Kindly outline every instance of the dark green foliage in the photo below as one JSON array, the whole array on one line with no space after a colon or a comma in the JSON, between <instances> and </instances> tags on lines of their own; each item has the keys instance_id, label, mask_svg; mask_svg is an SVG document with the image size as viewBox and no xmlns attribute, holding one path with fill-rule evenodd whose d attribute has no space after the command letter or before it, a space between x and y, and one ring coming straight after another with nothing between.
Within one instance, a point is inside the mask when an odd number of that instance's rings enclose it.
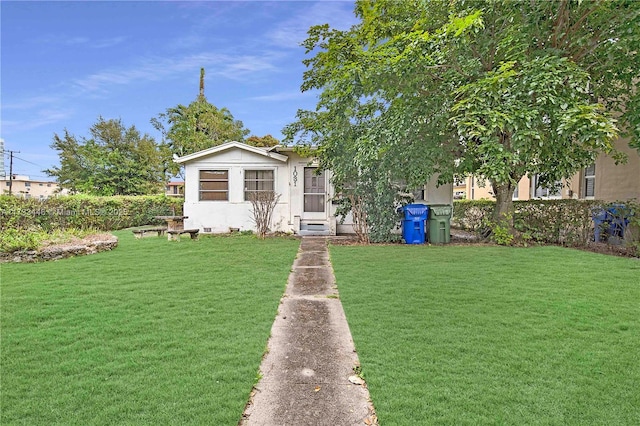
<instances>
[{"instance_id":1,"label":"dark green foliage","mask_svg":"<svg viewBox=\"0 0 640 426\"><path fill-rule=\"evenodd\" d=\"M486 218L491 217L491 213L495 207L495 201L487 200L456 200L454 202L453 215L451 219L451 225L458 228L478 233L482 233Z\"/></svg>"},{"instance_id":2,"label":"dark green foliage","mask_svg":"<svg viewBox=\"0 0 640 426\"><path fill-rule=\"evenodd\" d=\"M242 142L249 131L240 120L235 120L228 108L219 108L208 102L202 93L191 103L187 106L180 104L167 110L151 120L152 125L163 134L163 155L168 168L168 172L172 175L178 175L181 167L173 161L173 156L183 156L209 148L230 141Z\"/></svg>"},{"instance_id":3,"label":"dark green foliage","mask_svg":"<svg viewBox=\"0 0 640 426\"><path fill-rule=\"evenodd\" d=\"M245 142L249 145L260 147L270 147L278 145L280 143L278 139L269 134L265 135L266 136L261 137L254 135L247 138Z\"/></svg>"},{"instance_id":4,"label":"dark green foliage","mask_svg":"<svg viewBox=\"0 0 640 426\"><path fill-rule=\"evenodd\" d=\"M165 169L160 148L148 134L141 135L134 125L126 129L121 120L100 118L90 129L90 137L78 138L65 130L63 139L56 134L51 147L60 154L60 166L45 171L51 176L55 177L61 186L75 192L101 196L159 194L166 180Z\"/></svg>"},{"instance_id":5,"label":"dark green foliage","mask_svg":"<svg viewBox=\"0 0 640 426\"><path fill-rule=\"evenodd\" d=\"M110 231L129 227L163 222L153 218L156 216L180 214L182 210L182 200L163 196L134 196L96 197L81 195L76 195L49 199L44 201L7 196L0 196L0 232L13 229L24 232L35 231L51 231L65 229L92 229Z\"/></svg>"},{"instance_id":6,"label":"dark green foliage","mask_svg":"<svg viewBox=\"0 0 640 426\"><path fill-rule=\"evenodd\" d=\"M500 224L493 223L491 213L496 202L488 200L465 200L455 201L452 221L452 225L467 230L475 232L480 235L487 234L487 229L498 227L499 231L506 230L512 237L503 236L503 241L510 238L510 243L525 243L557 244L580 247L587 245L594 238L594 227L593 216L603 209L608 209L613 206L624 206L615 208L618 215L616 219L622 220L626 218L629 222L625 239L628 244L635 245L640 241L639 227L640 223L640 204L634 201L629 201L622 203L607 203L595 200L538 200L514 201L514 211L510 218L510 223Z\"/></svg>"},{"instance_id":7,"label":"dark green foliage","mask_svg":"<svg viewBox=\"0 0 640 426\"><path fill-rule=\"evenodd\" d=\"M543 183L569 177L604 152L623 162L625 156L615 151L612 144L619 131L637 145L640 138L640 95L637 90L640 31L640 3L633 1L543 1L359 0L354 10L360 22L344 32L323 25L312 27L304 45L312 57L303 62L307 65L302 90L321 90L315 111L299 111L295 122L284 128L288 140L317 145L321 164L335 172L333 183L357 190L361 181L403 182L411 191L437 174L440 182L452 182L454 178L480 174L491 182L496 198L494 220L511 213L513 188L524 174L538 174ZM387 174L375 172L380 166Z\"/></svg>"}]
</instances>

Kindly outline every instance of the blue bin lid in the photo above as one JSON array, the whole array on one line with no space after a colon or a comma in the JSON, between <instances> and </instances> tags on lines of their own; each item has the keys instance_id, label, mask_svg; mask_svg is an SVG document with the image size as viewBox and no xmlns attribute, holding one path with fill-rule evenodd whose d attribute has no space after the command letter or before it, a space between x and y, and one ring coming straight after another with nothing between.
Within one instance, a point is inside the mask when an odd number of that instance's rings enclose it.
<instances>
[{"instance_id":1,"label":"blue bin lid","mask_svg":"<svg viewBox=\"0 0 640 426\"><path fill-rule=\"evenodd\" d=\"M424 216L426 218L429 207L427 205L419 204L409 204L404 207L405 215L405 217L409 216L414 217L420 217Z\"/></svg>"}]
</instances>

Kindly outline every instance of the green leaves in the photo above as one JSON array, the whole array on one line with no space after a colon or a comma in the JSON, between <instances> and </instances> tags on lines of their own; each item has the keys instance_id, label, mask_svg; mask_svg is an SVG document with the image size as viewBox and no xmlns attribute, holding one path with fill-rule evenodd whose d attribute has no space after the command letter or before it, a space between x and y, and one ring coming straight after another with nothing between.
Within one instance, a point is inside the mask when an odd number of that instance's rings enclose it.
<instances>
[{"instance_id":1,"label":"green leaves","mask_svg":"<svg viewBox=\"0 0 640 426\"><path fill-rule=\"evenodd\" d=\"M527 173L538 173L552 181L569 176L592 161L600 153L620 157L611 144L620 132L633 135L631 144L640 148L640 100L636 86L639 80L637 55L640 44L640 3L632 1L602 2L499 1L485 2L358 0L355 12L362 21L345 32L330 29L327 25L312 28L305 46L314 56L304 62L309 68L304 75L303 90L321 90L316 112L299 112L297 121L286 127L287 141L301 141L318 144L321 164L335 172L334 183L375 181L404 183L408 188L417 187L438 172L441 181L474 173L492 181L495 189L513 190L513 184ZM510 194L499 194L507 208L511 207Z\"/></svg>"},{"instance_id":2,"label":"green leaves","mask_svg":"<svg viewBox=\"0 0 640 426\"><path fill-rule=\"evenodd\" d=\"M176 175L180 173L180 166L172 161L173 155L183 156L230 141L244 141L245 136L249 134L249 130L244 127L243 122L235 119L227 108L219 108L208 102L204 96L199 96L196 100L186 106L180 104L167 110L151 120L152 125L163 134L164 142L163 155L170 175Z\"/></svg>"},{"instance_id":3,"label":"green leaves","mask_svg":"<svg viewBox=\"0 0 640 426\"><path fill-rule=\"evenodd\" d=\"M48 175L56 177L61 186L75 192L80 192L93 195L131 195L154 194L161 192L165 181L164 166L160 147L148 134L141 135L134 125L127 128L118 120L100 118L90 129L90 137L79 139L65 130L64 139L55 134L51 147L59 152L60 166L45 171Z\"/></svg>"},{"instance_id":4,"label":"green leaves","mask_svg":"<svg viewBox=\"0 0 640 426\"><path fill-rule=\"evenodd\" d=\"M495 185L519 180L525 173L544 173L555 180L572 175L576 170L592 162L598 152L614 153L612 142L617 135L615 120L603 110L602 105L592 102L590 94L584 90L589 80L586 72L565 58L550 55L517 62L511 61L500 64L496 71L487 72L484 77L463 86L455 91L457 101L452 110L451 120L462 140L472 139L476 144L467 144L467 153L480 158L480 162L468 163L464 172L480 174L492 181ZM513 168L520 162L520 167Z\"/></svg>"}]
</instances>

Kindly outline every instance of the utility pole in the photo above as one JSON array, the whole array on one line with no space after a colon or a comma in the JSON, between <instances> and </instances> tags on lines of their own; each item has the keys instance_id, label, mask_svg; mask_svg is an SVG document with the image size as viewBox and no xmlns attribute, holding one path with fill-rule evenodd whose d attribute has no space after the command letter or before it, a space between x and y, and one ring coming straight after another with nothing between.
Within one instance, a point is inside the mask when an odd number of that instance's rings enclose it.
<instances>
[{"instance_id":1,"label":"utility pole","mask_svg":"<svg viewBox=\"0 0 640 426\"><path fill-rule=\"evenodd\" d=\"M8 150L10 157L10 164L9 183L9 195L12 195L12 190L13 172L13 158L15 153L19 153L21 152L17 151Z\"/></svg>"},{"instance_id":2,"label":"utility pole","mask_svg":"<svg viewBox=\"0 0 640 426\"><path fill-rule=\"evenodd\" d=\"M205 69L203 68L201 68L200 73L200 78L199 95L199 99L204 99L205 95L204 94L204 83Z\"/></svg>"}]
</instances>

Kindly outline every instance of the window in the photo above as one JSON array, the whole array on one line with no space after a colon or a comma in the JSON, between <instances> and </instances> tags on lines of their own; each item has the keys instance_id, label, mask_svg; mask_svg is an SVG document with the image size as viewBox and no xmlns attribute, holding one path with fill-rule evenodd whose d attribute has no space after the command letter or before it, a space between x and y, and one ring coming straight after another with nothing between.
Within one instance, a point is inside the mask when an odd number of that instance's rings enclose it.
<instances>
[{"instance_id":1,"label":"window","mask_svg":"<svg viewBox=\"0 0 640 426\"><path fill-rule=\"evenodd\" d=\"M595 163L585 168L583 175L584 176L583 181L583 189L584 197L588 197L593 198L595 195Z\"/></svg>"},{"instance_id":2,"label":"window","mask_svg":"<svg viewBox=\"0 0 640 426\"><path fill-rule=\"evenodd\" d=\"M44 185L41 183L38 185L41 187Z\"/></svg>"},{"instance_id":3,"label":"window","mask_svg":"<svg viewBox=\"0 0 640 426\"><path fill-rule=\"evenodd\" d=\"M316 175L317 168L313 167L306 167L304 170L304 212L325 212L325 172L323 171Z\"/></svg>"},{"instance_id":4,"label":"window","mask_svg":"<svg viewBox=\"0 0 640 426\"><path fill-rule=\"evenodd\" d=\"M245 201L249 200L250 194L254 193L274 191L274 170L245 170L244 185L244 197Z\"/></svg>"},{"instance_id":5,"label":"window","mask_svg":"<svg viewBox=\"0 0 640 426\"><path fill-rule=\"evenodd\" d=\"M514 190L512 198L514 200L518 200L519 198L519 184L520 183L516 184Z\"/></svg>"},{"instance_id":6,"label":"window","mask_svg":"<svg viewBox=\"0 0 640 426\"><path fill-rule=\"evenodd\" d=\"M228 170L201 170L199 173L199 201L228 201Z\"/></svg>"},{"instance_id":7,"label":"window","mask_svg":"<svg viewBox=\"0 0 640 426\"><path fill-rule=\"evenodd\" d=\"M31 182L25 182L24 186L27 187L31 187Z\"/></svg>"},{"instance_id":8,"label":"window","mask_svg":"<svg viewBox=\"0 0 640 426\"><path fill-rule=\"evenodd\" d=\"M561 188L562 186L561 181L556 181L552 188L542 187L540 183L540 176L536 174L532 180L532 186L533 190L532 192L533 198L561 198Z\"/></svg>"}]
</instances>

